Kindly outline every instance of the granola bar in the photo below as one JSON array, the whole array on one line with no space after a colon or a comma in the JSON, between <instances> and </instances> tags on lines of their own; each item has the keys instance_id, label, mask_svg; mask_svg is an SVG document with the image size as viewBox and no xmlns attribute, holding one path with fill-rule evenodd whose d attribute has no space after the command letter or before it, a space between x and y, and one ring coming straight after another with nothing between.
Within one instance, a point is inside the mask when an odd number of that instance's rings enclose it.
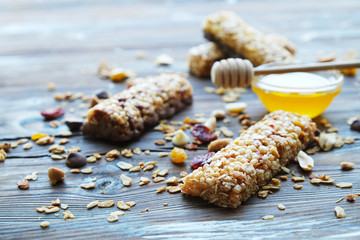
<instances>
[{"instance_id":1,"label":"granola bar","mask_svg":"<svg viewBox=\"0 0 360 240\"><path fill-rule=\"evenodd\" d=\"M125 141L139 136L144 130L157 124L159 120L173 116L174 114L192 103L192 87L188 80L183 75L175 73L162 73L162 74L144 79L141 78L128 81L128 88L122 92L108 99L102 101L90 109L87 114L87 119L82 127L82 133L108 139L115 141Z\"/></svg>"},{"instance_id":2,"label":"granola bar","mask_svg":"<svg viewBox=\"0 0 360 240\"><path fill-rule=\"evenodd\" d=\"M188 61L189 69L190 73L196 76L201 77L209 77L210 75L211 68L214 62L222 59L226 58L226 54L214 43L210 42L209 43L203 44L190 48L188 55Z\"/></svg>"},{"instance_id":3,"label":"granola bar","mask_svg":"<svg viewBox=\"0 0 360 240\"><path fill-rule=\"evenodd\" d=\"M182 192L194 196L199 196L208 201L222 207L226 207L235 208L254 194L264 185L268 183L275 174L292 159L313 140L316 129L316 124L312 122L309 118L296 114L283 111L277 111L267 115L260 121L241 134L238 138L214 155L211 163L200 167L184 178L184 183L181 187Z\"/></svg>"},{"instance_id":4,"label":"granola bar","mask_svg":"<svg viewBox=\"0 0 360 240\"><path fill-rule=\"evenodd\" d=\"M290 62L294 60L293 54L295 49L293 44L289 41L283 38L279 41L279 37L268 37L248 24L233 13L228 11L220 11L213 14L208 17L203 24L203 30L207 39L216 43L222 48L222 50L232 57L239 57L248 59L256 66L267 63L274 62Z\"/></svg>"}]
</instances>

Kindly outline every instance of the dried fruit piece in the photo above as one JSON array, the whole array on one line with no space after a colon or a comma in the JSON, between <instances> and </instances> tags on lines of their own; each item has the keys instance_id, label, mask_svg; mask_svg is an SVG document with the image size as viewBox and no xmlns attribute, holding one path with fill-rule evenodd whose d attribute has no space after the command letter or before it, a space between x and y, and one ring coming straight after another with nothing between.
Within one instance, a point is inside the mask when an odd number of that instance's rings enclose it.
<instances>
[{"instance_id":1,"label":"dried fruit piece","mask_svg":"<svg viewBox=\"0 0 360 240\"><path fill-rule=\"evenodd\" d=\"M29 188L29 181L25 179L21 180L20 179L17 183L19 189L25 190Z\"/></svg>"},{"instance_id":2,"label":"dried fruit piece","mask_svg":"<svg viewBox=\"0 0 360 240\"><path fill-rule=\"evenodd\" d=\"M187 155L184 149L179 148L175 147L171 152L170 155L172 162L176 163L180 163L184 162L187 158Z\"/></svg>"},{"instance_id":3,"label":"dried fruit piece","mask_svg":"<svg viewBox=\"0 0 360 240\"><path fill-rule=\"evenodd\" d=\"M172 142L174 145L181 146L189 143L190 142L190 138L189 137L185 132L181 130L177 130L175 133L174 137L172 138Z\"/></svg>"},{"instance_id":4,"label":"dried fruit piece","mask_svg":"<svg viewBox=\"0 0 360 240\"><path fill-rule=\"evenodd\" d=\"M297 156L298 161L301 168L306 171L311 171L314 166L314 160L304 152L300 150Z\"/></svg>"},{"instance_id":5,"label":"dried fruit piece","mask_svg":"<svg viewBox=\"0 0 360 240\"><path fill-rule=\"evenodd\" d=\"M50 120L58 118L63 116L65 112L63 108L59 107L56 107L52 108L46 109L41 112L41 114L46 120Z\"/></svg>"},{"instance_id":6,"label":"dried fruit piece","mask_svg":"<svg viewBox=\"0 0 360 240\"><path fill-rule=\"evenodd\" d=\"M211 142L208 146L208 151L215 152L219 151L220 150L225 147L233 141L231 138L224 138L222 139L218 139Z\"/></svg>"},{"instance_id":7,"label":"dried fruit piece","mask_svg":"<svg viewBox=\"0 0 360 240\"><path fill-rule=\"evenodd\" d=\"M196 156L191 162L191 164L192 168L197 169L197 168L201 167L206 164L210 164L211 162L211 158L216 154L213 152L209 152L209 153L201 155Z\"/></svg>"},{"instance_id":8,"label":"dried fruit piece","mask_svg":"<svg viewBox=\"0 0 360 240\"><path fill-rule=\"evenodd\" d=\"M32 141L35 141L39 139L50 135L43 133L37 133L31 136L31 138Z\"/></svg>"},{"instance_id":9,"label":"dried fruit piece","mask_svg":"<svg viewBox=\"0 0 360 240\"><path fill-rule=\"evenodd\" d=\"M341 168L344 170L352 170L354 167L354 163L350 162L341 162Z\"/></svg>"},{"instance_id":10,"label":"dried fruit piece","mask_svg":"<svg viewBox=\"0 0 360 240\"><path fill-rule=\"evenodd\" d=\"M60 181L66 180L65 179L65 172L56 168L49 168L48 171L48 175L51 185L55 185Z\"/></svg>"},{"instance_id":11,"label":"dried fruit piece","mask_svg":"<svg viewBox=\"0 0 360 240\"><path fill-rule=\"evenodd\" d=\"M69 154L66 159L66 165L70 168L79 168L85 166L87 164L87 160L85 156L82 154L77 152L73 152Z\"/></svg>"},{"instance_id":12,"label":"dried fruit piece","mask_svg":"<svg viewBox=\"0 0 360 240\"><path fill-rule=\"evenodd\" d=\"M334 209L336 217L339 218L346 218L346 214L344 210L344 209L339 206L336 206Z\"/></svg>"},{"instance_id":13,"label":"dried fruit piece","mask_svg":"<svg viewBox=\"0 0 360 240\"><path fill-rule=\"evenodd\" d=\"M196 124L191 131L192 135L197 139L204 143L208 143L212 141L217 139L217 135L216 135L207 127L203 125L197 124Z\"/></svg>"}]
</instances>

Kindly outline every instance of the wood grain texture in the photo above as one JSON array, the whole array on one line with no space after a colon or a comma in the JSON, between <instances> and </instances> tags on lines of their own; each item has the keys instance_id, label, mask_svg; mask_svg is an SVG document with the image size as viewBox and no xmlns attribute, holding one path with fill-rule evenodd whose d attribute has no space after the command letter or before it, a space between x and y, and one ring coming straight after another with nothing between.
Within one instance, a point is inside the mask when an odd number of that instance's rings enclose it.
<instances>
[{"instance_id":1,"label":"wood grain texture","mask_svg":"<svg viewBox=\"0 0 360 240\"><path fill-rule=\"evenodd\" d=\"M89 96L100 88L115 94L125 88L125 83L114 84L107 80L101 80L95 74L97 63L101 60L134 70L140 76L155 74L160 68L186 72L186 55L189 47L205 42L200 29L201 21L209 14L221 9L233 10L251 24L266 33L274 32L286 35L298 45L298 59L305 61L316 61L318 51L343 55L351 48L360 53L360 2L356 0L332 1L287 1L283 0L267 1L243 1L232 3L220 1L86 1L19 1L0 1L0 141L11 141L40 132L55 134L68 129L63 125L56 129L49 127L48 123L43 121L39 113L43 108L61 104L52 99L53 92L46 91L47 82L51 81L56 84L56 92L81 92ZM152 183L141 187L137 185L141 176L151 177L151 172L129 173L134 182L128 189L121 184L119 177L122 172L116 165L119 160L109 163L103 159L86 167L93 167L93 174L71 174L63 161L52 161L46 147L36 146L27 151L19 147L10 151L8 158L0 166L0 239L120 239L237 239L241 238L260 239L356 239L360 237L359 202L334 202L348 193L360 192L360 134L350 130L346 122L348 118L360 114L358 76L345 78L343 90L321 117L327 118L338 129L341 136L356 138L356 143L338 149L314 155L315 165L313 172L332 176L339 182L353 182L353 189L340 189L333 186L313 186L306 177L303 189L295 191L291 180L282 182L281 190L263 199L254 196L237 209L221 209L198 199L179 194L155 193L156 189L166 183ZM162 133L151 130L134 141L123 143L114 143L74 134L67 146L80 146L84 154L103 153L115 148L119 149L139 147L152 150L150 155L141 154L122 160L135 164L141 161L155 160L159 162L158 169L169 169L169 176L178 176L181 171L191 172L188 160L185 164L173 165L168 157L158 158L157 153L162 151L169 152L173 147L171 143L157 147L153 142L162 138ZM215 109L225 107L220 96L203 92L203 86L212 86L209 80L190 77L195 92L193 105L171 119L181 121L187 116L203 113L207 116ZM107 216L118 208L86 210L86 204L94 200L134 201L138 204L113 224L107 222ZM62 203L67 203L77 219L62 220L62 209L58 216L37 213L34 209L47 204L59 197ZM249 105L246 112L252 115L253 120L260 120L267 111L250 89L240 98ZM50 186L47 175L48 167L63 169L66 173L66 182L55 186ZM21 191L17 187L15 182L34 171L40 172L38 180L30 183L30 189ZM155 67L154 60L160 53L167 53L175 58L175 64L169 67ZM66 106L66 117L80 114L86 110L79 107L81 101L75 100ZM343 207L348 215L345 219L336 219L333 208L337 205ZM79 185L90 181L94 176L98 179L94 190L82 190ZM355 163L355 170L343 172L340 168L340 161L350 161ZM240 126L236 118L229 117L231 124L219 123L237 132ZM298 176L309 176L294 163L290 163L289 168L296 171ZM196 151L188 151L189 159L206 151L205 146ZM134 56L138 50L146 51L147 57L141 61ZM48 229L41 229L39 225L44 219L52 222ZM273 213L276 219L265 221L260 217ZM278 211L277 206L280 202L286 206L286 211ZM68 112L73 107L76 113ZM149 212L140 212L148 207Z\"/></svg>"}]
</instances>

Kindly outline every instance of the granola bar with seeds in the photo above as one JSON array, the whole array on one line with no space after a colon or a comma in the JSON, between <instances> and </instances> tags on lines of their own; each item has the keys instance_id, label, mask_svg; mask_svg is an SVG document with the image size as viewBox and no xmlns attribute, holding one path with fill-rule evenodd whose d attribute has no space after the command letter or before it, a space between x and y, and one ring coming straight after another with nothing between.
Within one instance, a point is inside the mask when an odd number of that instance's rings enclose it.
<instances>
[{"instance_id":1,"label":"granola bar with seeds","mask_svg":"<svg viewBox=\"0 0 360 240\"><path fill-rule=\"evenodd\" d=\"M192 88L189 82L183 75L174 73L164 73L157 76L145 78L131 79L127 84L128 88L122 92L102 101L90 109L87 114L87 118L82 127L83 133L87 135L93 135L97 137L109 139L115 141L125 141L140 136L144 129L149 128L158 123L160 119L168 118L176 113L192 102Z\"/></svg>"},{"instance_id":2,"label":"granola bar with seeds","mask_svg":"<svg viewBox=\"0 0 360 240\"><path fill-rule=\"evenodd\" d=\"M286 166L287 162L295 158L300 150L302 150L313 140L316 129L316 124L310 119L301 115L282 111L277 111L266 115L260 122L252 126L225 148L215 154L212 158L211 163L200 167L184 178L184 183L181 187L182 192L194 196L199 196L210 202L222 207L230 207L235 208L269 182L273 176L279 172L282 166ZM299 126L298 122L303 123Z\"/></svg>"}]
</instances>

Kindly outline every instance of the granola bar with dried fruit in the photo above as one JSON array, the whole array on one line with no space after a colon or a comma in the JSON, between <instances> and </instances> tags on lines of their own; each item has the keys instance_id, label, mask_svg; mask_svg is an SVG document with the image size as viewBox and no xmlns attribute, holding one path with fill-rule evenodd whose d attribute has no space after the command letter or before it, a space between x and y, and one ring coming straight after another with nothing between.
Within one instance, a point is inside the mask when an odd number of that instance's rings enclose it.
<instances>
[{"instance_id":1,"label":"granola bar with dried fruit","mask_svg":"<svg viewBox=\"0 0 360 240\"><path fill-rule=\"evenodd\" d=\"M217 153L211 158L211 162L199 167L183 179L184 183L181 187L182 192L194 196L199 196L218 206L235 208L254 194L263 186L267 184L281 169L286 164L297 156L298 152L306 147L313 140L316 129L316 124L310 119L301 115L282 111L277 111L267 115L260 121L245 131L235 140Z\"/></svg>"},{"instance_id":2,"label":"granola bar with dried fruit","mask_svg":"<svg viewBox=\"0 0 360 240\"><path fill-rule=\"evenodd\" d=\"M144 130L157 124L160 119L168 118L192 103L192 87L188 80L181 74L175 73L162 73L162 74L144 79L139 78L129 80L127 84L128 88L122 92L100 102L89 110L87 114L87 119L83 125L82 130L84 134L96 136L96 137L110 139L116 141L125 141L139 136Z\"/></svg>"}]
</instances>

